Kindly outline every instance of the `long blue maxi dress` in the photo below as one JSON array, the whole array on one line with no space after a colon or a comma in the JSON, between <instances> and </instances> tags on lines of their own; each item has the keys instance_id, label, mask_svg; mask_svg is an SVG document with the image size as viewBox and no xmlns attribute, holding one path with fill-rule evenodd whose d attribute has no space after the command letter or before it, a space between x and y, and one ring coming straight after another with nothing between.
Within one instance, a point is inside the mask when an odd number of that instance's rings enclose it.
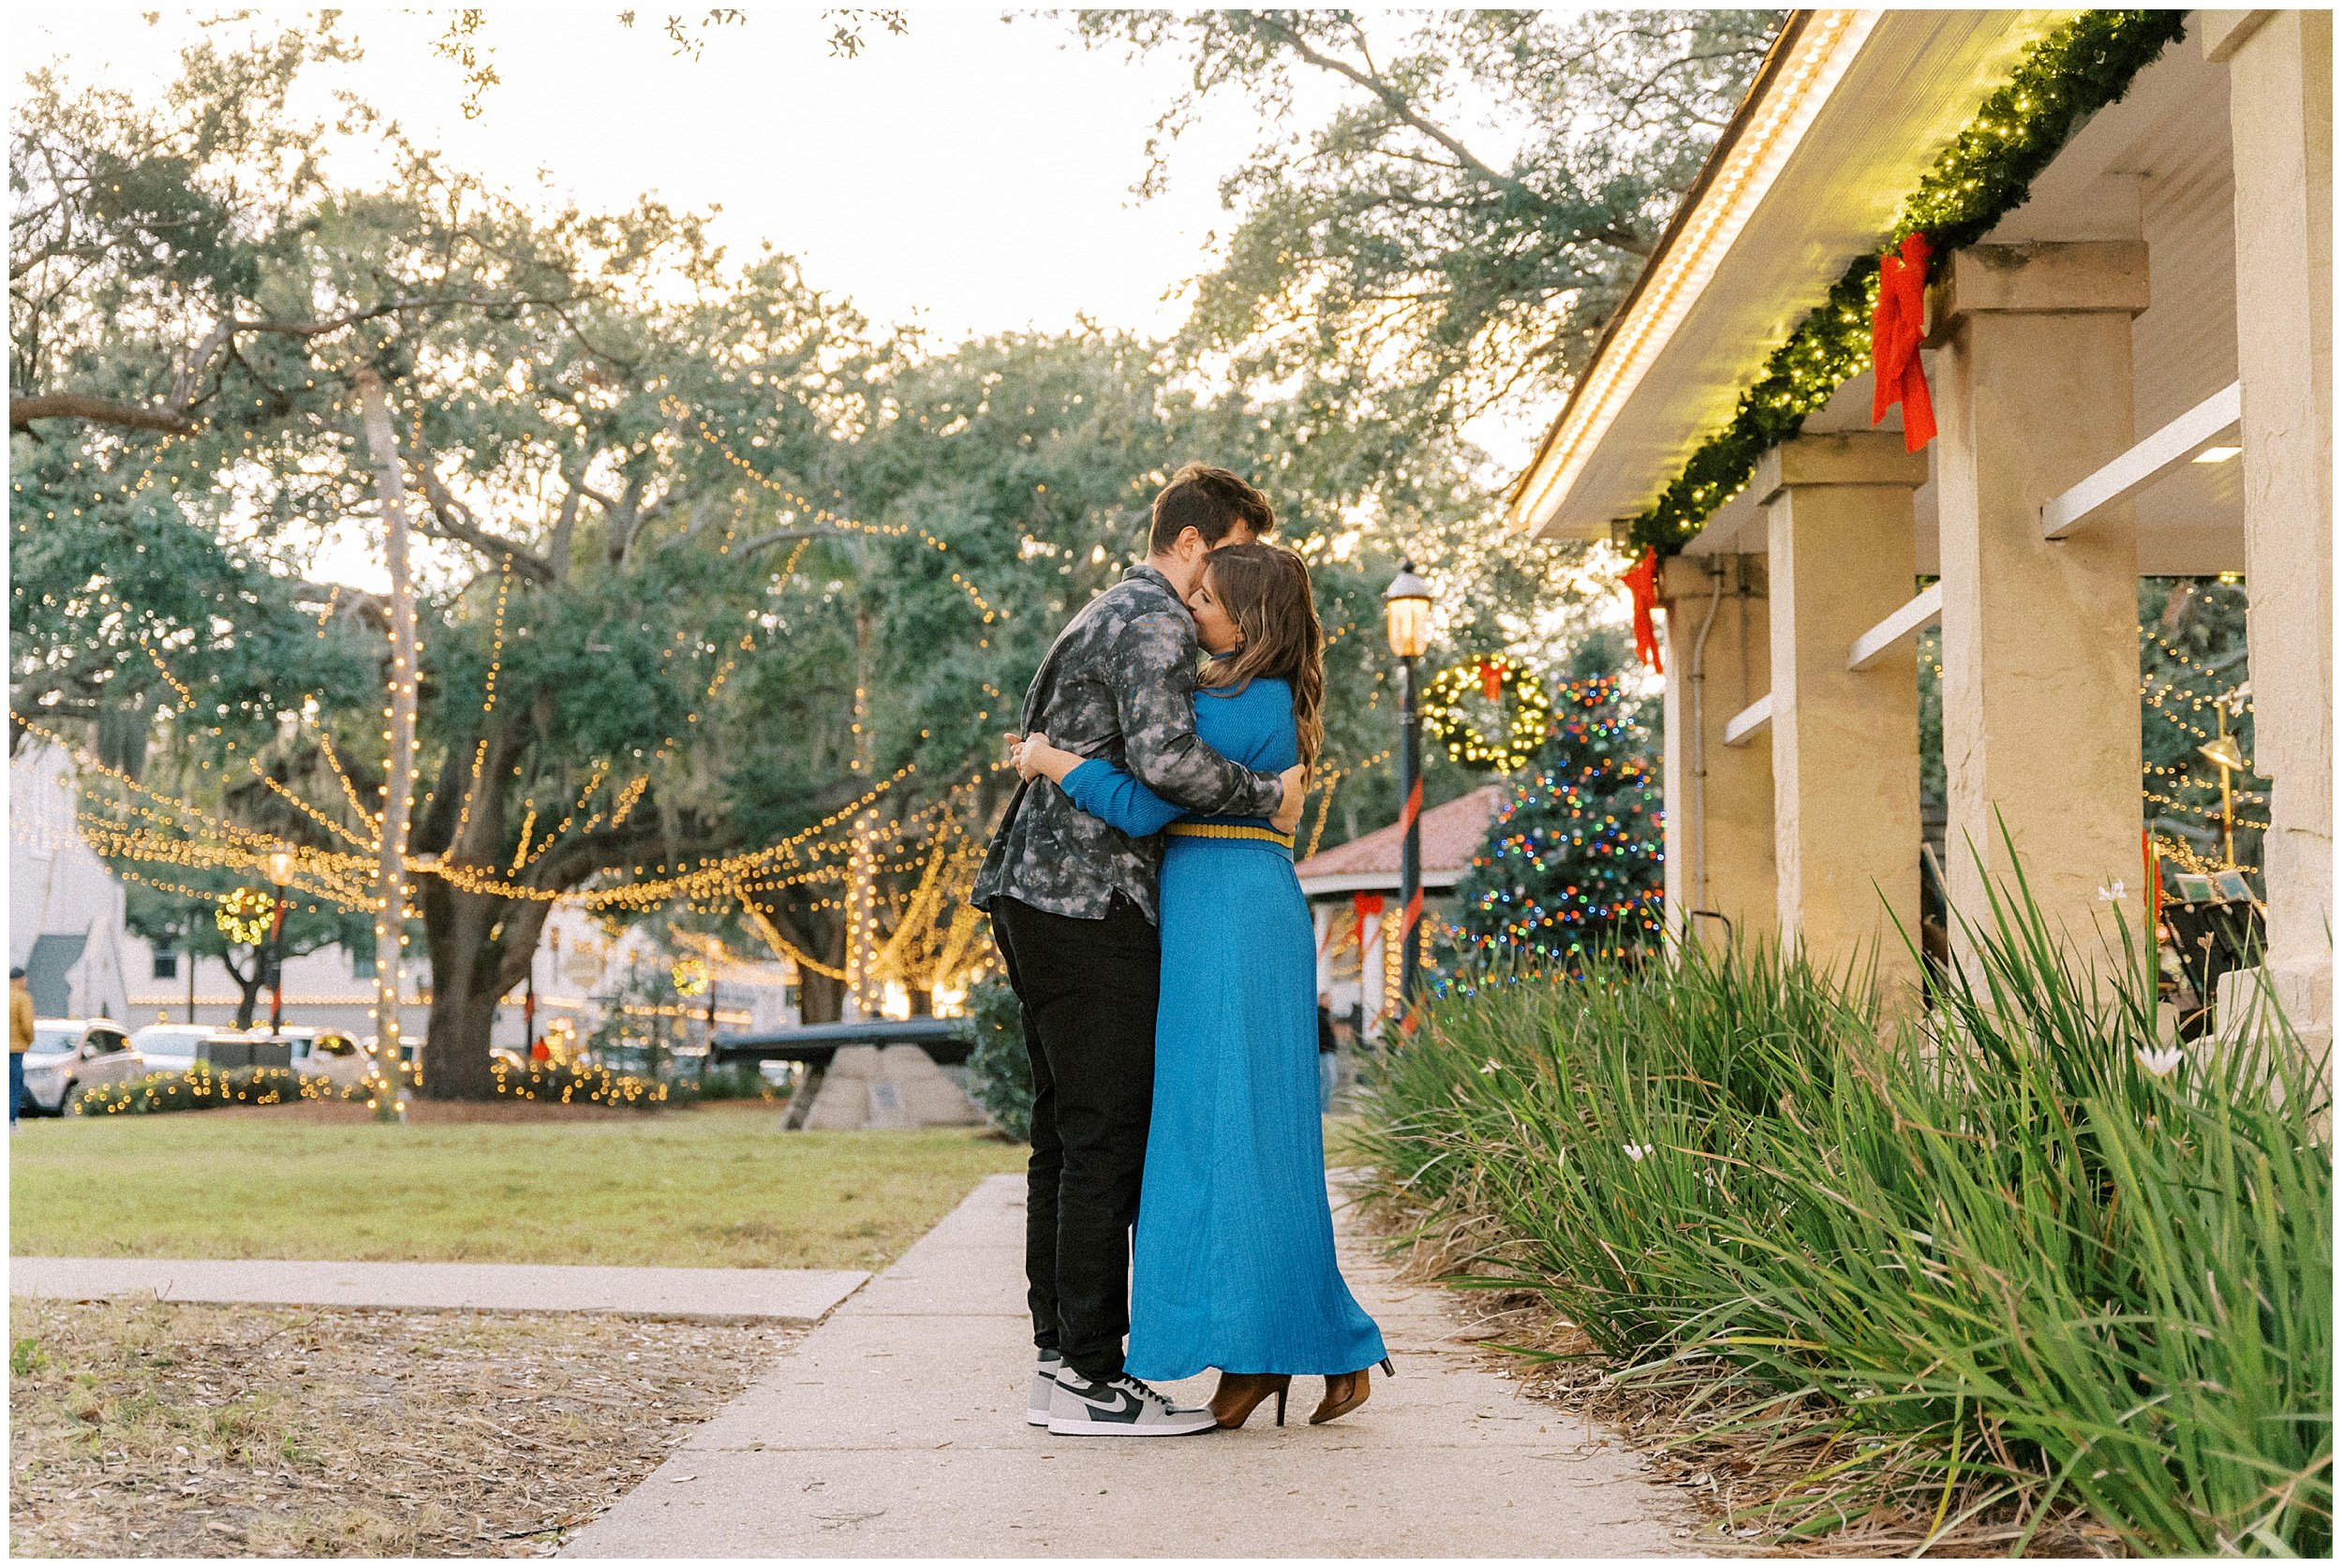
<instances>
[{"instance_id":1,"label":"long blue maxi dress","mask_svg":"<svg viewBox=\"0 0 2342 1568\"><path fill-rule=\"evenodd\" d=\"M1175 1381L1209 1368L1246 1373L1336 1374L1371 1367L1386 1354L1377 1326L1355 1301L1339 1270L1326 1186L1317 1057L1314 932L1286 842L1272 841L1263 819L1187 816L1110 762L1093 759L1075 767L1063 783L1074 803L1135 837L1167 830L1159 887L1163 968L1152 1112L1134 1252L1128 1372L1144 1380ZM1203 690L1196 703L1197 734L1222 754L1252 769L1278 773L1300 760L1289 685L1257 678L1236 691ZM1196 826L1252 829L1263 836L1197 835Z\"/></svg>"}]
</instances>

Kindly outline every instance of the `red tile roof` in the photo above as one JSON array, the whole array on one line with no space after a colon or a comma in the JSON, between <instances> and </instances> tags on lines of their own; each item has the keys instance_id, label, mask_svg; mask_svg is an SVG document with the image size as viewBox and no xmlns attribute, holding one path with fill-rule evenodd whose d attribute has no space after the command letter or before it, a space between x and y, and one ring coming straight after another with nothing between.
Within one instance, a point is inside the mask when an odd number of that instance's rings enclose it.
<instances>
[{"instance_id":1,"label":"red tile roof","mask_svg":"<svg viewBox=\"0 0 2342 1568\"><path fill-rule=\"evenodd\" d=\"M1445 887L1458 880L1483 844L1502 796L1503 785L1490 784L1424 812L1421 821L1423 866L1426 885ZM1368 878L1376 879L1395 891L1400 879L1401 828L1394 823L1297 863L1296 869L1306 888L1315 879L1340 879L1341 888L1364 888Z\"/></svg>"}]
</instances>

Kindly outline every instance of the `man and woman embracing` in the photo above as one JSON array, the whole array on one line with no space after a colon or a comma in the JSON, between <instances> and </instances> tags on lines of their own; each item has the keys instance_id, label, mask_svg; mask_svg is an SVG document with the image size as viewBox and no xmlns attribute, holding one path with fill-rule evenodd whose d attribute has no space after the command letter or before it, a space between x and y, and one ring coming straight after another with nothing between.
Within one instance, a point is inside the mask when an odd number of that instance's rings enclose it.
<instances>
[{"instance_id":1,"label":"man and woman embracing","mask_svg":"<svg viewBox=\"0 0 2342 1568\"><path fill-rule=\"evenodd\" d=\"M1350 1295L1336 1261L1319 1116L1314 931L1293 868L1293 833L1322 734L1323 641L1306 566L1296 553L1266 542L1276 515L1260 492L1228 470L1189 464L1153 499L1147 559L1075 616L1051 646L1028 693L1011 753L1022 777L974 886L1021 1006L1034 1088L1026 1264L1037 1355L1027 1418L1066 1435L1172 1436L1238 1426L1272 1396L1281 1425L1293 1375L1326 1378L1314 1422L1329 1421L1366 1401L1371 1368L1390 1369L1379 1330ZM1150 1386L1213 1368L1222 1375L1208 1408L1182 1408Z\"/></svg>"}]
</instances>

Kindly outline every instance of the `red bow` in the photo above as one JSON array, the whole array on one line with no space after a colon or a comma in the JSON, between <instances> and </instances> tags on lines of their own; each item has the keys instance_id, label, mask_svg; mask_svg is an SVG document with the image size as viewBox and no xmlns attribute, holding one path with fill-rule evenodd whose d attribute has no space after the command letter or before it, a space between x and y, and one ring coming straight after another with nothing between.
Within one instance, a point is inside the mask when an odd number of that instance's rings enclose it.
<instances>
[{"instance_id":1,"label":"red bow","mask_svg":"<svg viewBox=\"0 0 2342 1568\"><path fill-rule=\"evenodd\" d=\"M1653 548L1647 546L1641 560L1623 576L1622 581L1630 591L1633 602L1633 626L1637 658L1655 673L1664 673L1653 615L1657 600L1657 558Z\"/></svg>"},{"instance_id":2,"label":"red bow","mask_svg":"<svg viewBox=\"0 0 2342 1568\"><path fill-rule=\"evenodd\" d=\"M1891 251L1881 257L1878 296L1873 318L1872 339L1875 382L1873 424L1880 422L1890 407L1903 404L1906 451L1918 452L1936 435L1936 426L1920 353L1923 332L1925 281L1933 248L1925 234L1915 231L1904 239L1899 254Z\"/></svg>"},{"instance_id":3,"label":"red bow","mask_svg":"<svg viewBox=\"0 0 2342 1568\"><path fill-rule=\"evenodd\" d=\"M1500 661L1490 658L1482 658L1477 665L1477 672L1485 699L1493 703L1501 698L1504 668Z\"/></svg>"}]
</instances>

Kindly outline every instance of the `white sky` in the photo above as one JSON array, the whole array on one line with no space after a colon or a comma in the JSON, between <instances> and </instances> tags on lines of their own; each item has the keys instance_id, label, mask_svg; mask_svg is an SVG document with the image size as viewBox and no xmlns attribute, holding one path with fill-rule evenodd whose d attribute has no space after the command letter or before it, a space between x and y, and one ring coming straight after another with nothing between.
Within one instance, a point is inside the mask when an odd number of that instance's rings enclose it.
<instances>
[{"instance_id":1,"label":"white sky","mask_svg":"<svg viewBox=\"0 0 2342 1568\"><path fill-rule=\"evenodd\" d=\"M765 240L801 259L815 286L851 297L878 324L918 322L940 348L975 333L1069 327L1083 313L1103 324L1166 333L1185 312L1168 294L1208 266L1210 233L1225 224L1216 183L1254 142L1258 124L1237 106L1181 139L1171 190L1149 202L1131 197L1152 122L1185 77L1171 56L1133 67L1117 52L1081 50L1065 22L1030 14L1004 22L999 11L915 9L904 37L867 27L860 59L832 57L817 8L751 7L747 25L712 31L702 59L675 58L660 29L667 9L642 7L631 30L618 25L619 0L580 7L494 6L483 35L500 76L476 121L463 120L459 69L428 52L448 13L365 7L349 9L341 29L365 45L364 62L334 74L448 160L518 196L536 188L541 168L555 189L590 208L623 208L645 192L685 209L722 208L715 232L743 259ZM164 81L199 12L165 9L151 26L136 6L19 6L10 23L18 72L62 54L68 75L131 89ZM255 25L280 26L306 13L269 7Z\"/></svg>"},{"instance_id":2,"label":"white sky","mask_svg":"<svg viewBox=\"0 0 2342 1568\"><path fill-rule=\"evenodd\" d=\"M649 193L682 210L720 209L713 233L743 260L766 242L798 259L815 288L849 298L879 327L915 323L936 351L981 333L1069 328L1079 318L1163 336L1185 318L1185 284L1211 265L1213 235L1231 223L1218 200L1218 181L1257 143L1261 125L1232 94L1176 144L1168 191L1146 202L1133 196L1154 120L1184 82L1187 69L1174 53L1133 65L1118 51L1084 51L1063 20L973 8L913 8L907 37L867 26L860 58L833 57L817 7L750 7L747 24L710 31L701 59L677 58L660 30L669 7L640 7L631 29L615 21L623 0L578 6L496 5L480 37L501 78L467 122L459 67L430 52L449 12L369 6L346 8L340 31L365 46L361 64L311 72L319 114L327 86L346 86L448 161L524 200L539 189L593 211L624 209ZM169 81L202 11L87 4L19 4L9 12L10 80L53 59L69 80L96 81L143 96ZM1492 452L1500 477L1526 459L1545 409L1526 419L1478 421L1469 434ZM314 568L321 577L372 578L355 540L329 541ZM1341 98L1330 83L1304 81L1296 118L1319 124ZM337 179L364 185L383 169L362 150L341 149L330 164ZM296 26L309 12L274 6L216 37Z\"/></svg>"}]
</instances>

